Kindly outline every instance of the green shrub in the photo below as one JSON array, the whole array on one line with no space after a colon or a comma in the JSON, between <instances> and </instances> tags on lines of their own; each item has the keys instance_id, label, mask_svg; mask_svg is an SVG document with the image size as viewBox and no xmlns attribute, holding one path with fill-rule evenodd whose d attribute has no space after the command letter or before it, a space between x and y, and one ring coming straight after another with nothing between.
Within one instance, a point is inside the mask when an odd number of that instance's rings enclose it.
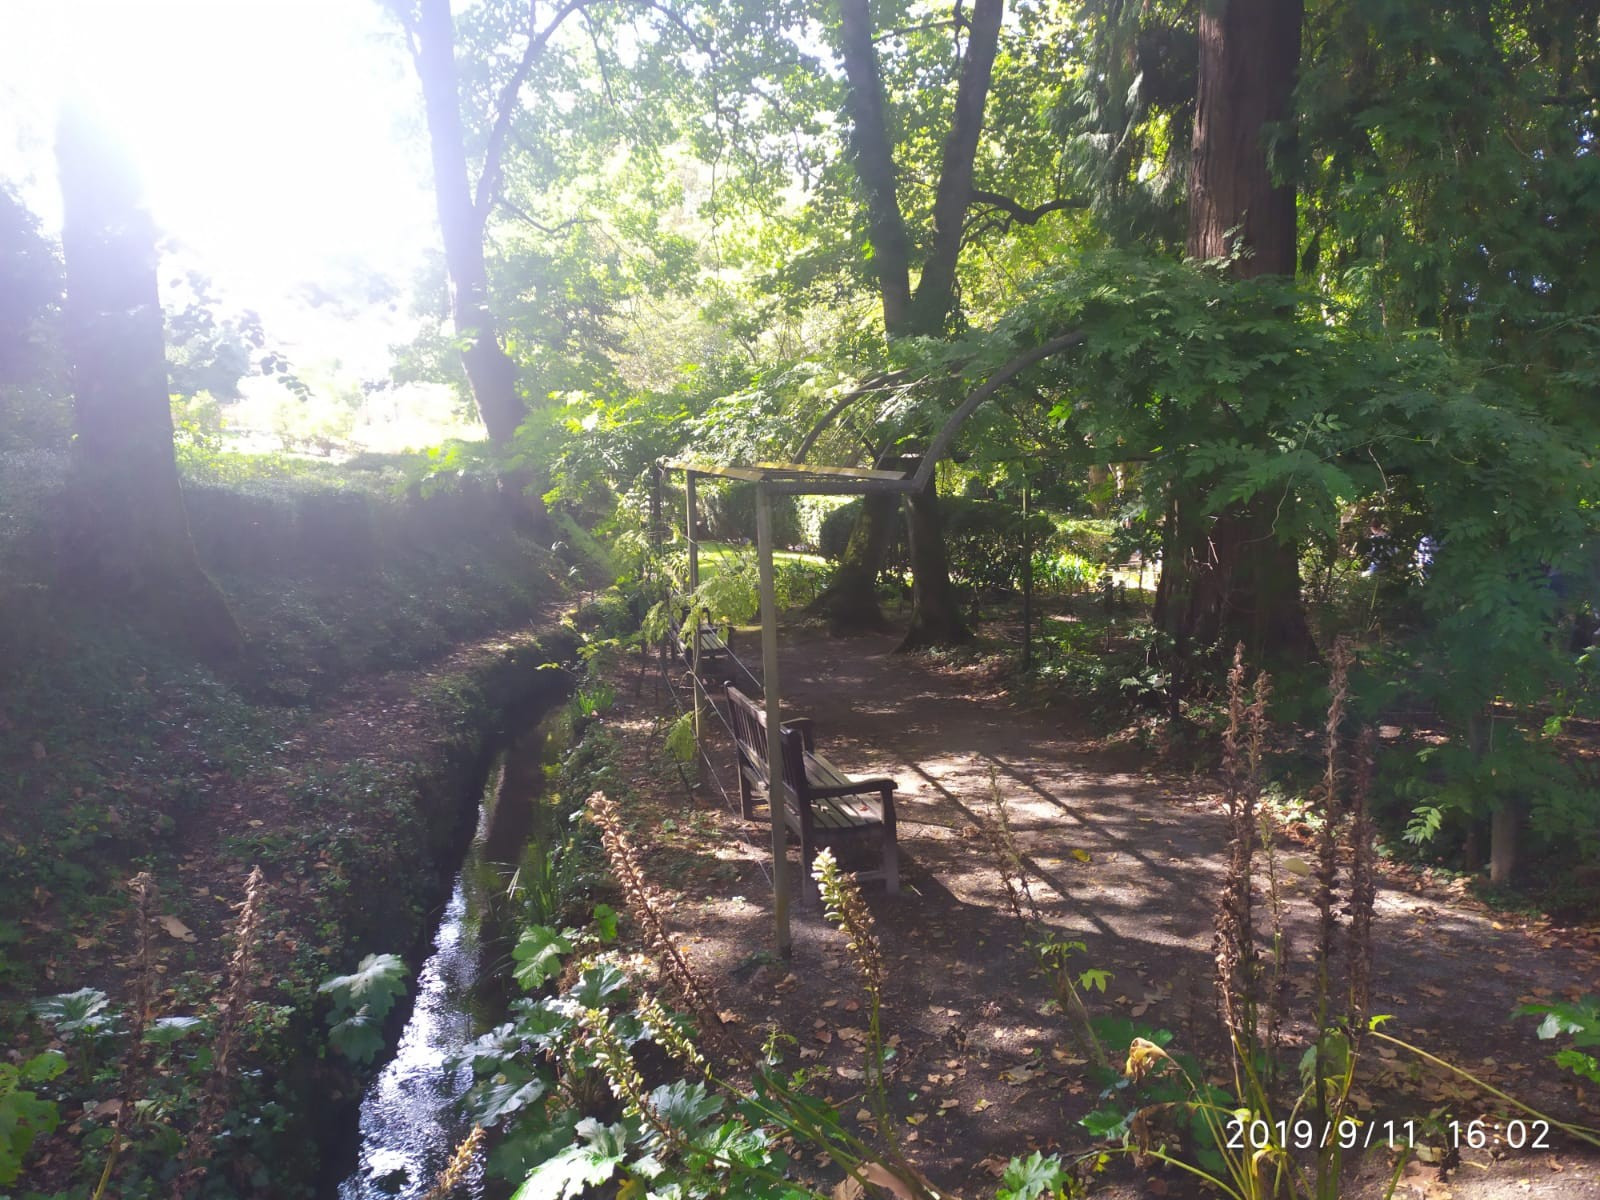
<instances>
[{"instance_id":1,"label":"green shrub","mask_svg":"<svg viewBox=\"0 0 1600 1200\"><path fill-rule=\"evenodd\" d=\"M366 955L355 973L332 978L320 985L318 991L331 997L332 1009L328 1016L330 1045L342 1055L358 1063L370 1063L383 1049L382 1027L385 1018L406 989L407 968L403 960L394 954Z\"/></svg>"},{"instance_id":2,"label":"green shrub","mask_svg":"<svg viewBox=\"0 0 1600 1200\"><path fill-rule=\"evenodd\" d=\"M1004 501L952 498L943 502L947 552L952 579L986 595L1020 588L1029 546L1036 553L1049 547L1056 532L1053 522L1042 513L1031 513L1025 520L1019 508Z\"/></svg>"},{"instance_id":3,"label":"green shrub","mask_svg":"<svg viewBox=\"0 0 1600 1200\"><path fill-rule=\"evenodd\" d=\"M705 533L712 540L727 542L754 542L756 538L756 485L744 482L735 482L722 485L701 487L698 496ZM772 501L774 546L785 548L800 545L803 539L800 516L793 496L773 496Z\"/></svg>"}]
</instances>

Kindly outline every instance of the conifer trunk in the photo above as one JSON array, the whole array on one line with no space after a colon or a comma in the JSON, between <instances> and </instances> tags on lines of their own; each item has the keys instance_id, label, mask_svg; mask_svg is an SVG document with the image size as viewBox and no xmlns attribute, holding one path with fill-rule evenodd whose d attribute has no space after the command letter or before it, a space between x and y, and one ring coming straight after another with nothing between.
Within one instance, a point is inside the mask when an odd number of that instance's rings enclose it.
<instances>
[{"instance_id":1,"label":"conifer trunk","mask_svg":"<svg viewBox=\"0 0 1600 1200\"><path fill-rule=\"evenodd\" d=\"M62 244L66 275L65 333L74 397L73 488L62 565L66 583L93 599L112 601L135 619L186 639L201 656L215 660L237 653L244 640L222 594L200 566L189 527L175 456L161 307L159 302L155 227L140 198L132 167L85 115L68 108L61 114L57 150L63 205Z\"/></svg>"},{"instance_id":2,"label":"conifer trunk","mask_svg":"<svg viewBox=\"0 0 1600 1200\"><path fill-rule=\"evenodd\" d=\"M1294 184L1276 181L1271 160L1291 161L1287 148L1269 155L1268 137L1293 121L1292 95L1299 61L1303 6L1300 0L1229 0L1202 8L1198 18L1200 55L1189 203L1188 255L1199 260L1235 255L1231 270L1237 278L1294 274L1296 243L1296 198ZM1252 661L1284 664L1314 660L1318 654L1302 605L1296 545L1279 537L1276 503L1266 495L1204 514L1205 482L1180 486L1169 512L1154 621L1172 641L1180 676L1207 652L1243 642Z\"/></svg>"}]
</instances>

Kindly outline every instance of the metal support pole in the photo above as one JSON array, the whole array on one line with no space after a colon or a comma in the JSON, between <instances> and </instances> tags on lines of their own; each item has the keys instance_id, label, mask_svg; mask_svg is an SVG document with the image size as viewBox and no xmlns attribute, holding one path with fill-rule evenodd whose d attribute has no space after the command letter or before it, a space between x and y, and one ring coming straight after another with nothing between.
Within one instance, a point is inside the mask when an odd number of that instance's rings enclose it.
<instances>
[{"instance_id":1,"label":"metal support pole","mask_svg":"<svg viewBox=\"0 0 1600 1200\"><path fill-rule=\"evenodd\" d=\"M652 547L659 549L664 539L664 533L662 521L662 496L664 469L659 461L652 464L650 471L651 480L648 541Z\"/></svg>"},{"instance_id":2,"label":"metal support pole","mask_svg":"<svg viewBox=\"0 0 1600 1200\"><path fill-rule=\"evenodd\" d=\"M790 893L787 866L787 846L781 739L780 699L771 502L766 484L757 484L757 531L760 602L762 626L763 683L767 733L768 791L773 859L775 937L778 954L787 958L792 952L789 910Z\"/></svg>"}]
</instances>

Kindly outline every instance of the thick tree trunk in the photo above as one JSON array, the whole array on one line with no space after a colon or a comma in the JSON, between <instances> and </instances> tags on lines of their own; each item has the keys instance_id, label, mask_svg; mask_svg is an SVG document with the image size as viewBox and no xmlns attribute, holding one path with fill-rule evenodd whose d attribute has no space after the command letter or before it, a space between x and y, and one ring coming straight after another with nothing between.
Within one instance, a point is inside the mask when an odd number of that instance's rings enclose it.
<instances>
[{"instance_id":1,"label":"thick tree trunk","mask_svg":"<svg viewBox=\"0 0 1600 1200\"><path fill-rule=\"evenodd\" d=\"M240 650L243 638L220 591L200 567L189 528L175 457L153 222L142 207L131 167L83 114L63 111L57 145L63 204L62 244L66 271L65 333L75 399L74 494L63 567L69 582L95 596L125 604L136 615L188 640L205 658L224 658Z\"/></svg>"},{"instance_id":2,"label":"thick tree trunk","mask_svg":"<svg viewBox=\"0 0 1600 1200\"><path fill-rule=\"evenodd\" d=\"M434 176L435 194L450 285L452 322L463 345L461 356L475 404L492 442L500 448L509 445L527 413L516 387L517 368L500 344L497 323L489 306L487 273L483 245L483 218L475 204L469 180L454 58L454 25L449 0L422 0L416 27L416 65L423 92Z\"/></svg>"},{"instance_id":3,"label":"thick tree trunk","mask_svg":"<svg viewBox=\"0 0 1600 1200\"><path fill-rule=\"evenodd\" d=\"M1233 268L1238 278L1294 274L1296 243L1296 196L1294 184L1275 181L1271 159L1292 159L1288 153L1269 154L1268 138L1274 126L1286 129L1292 118L1292 95L1299 62L1303 6L1300 0L1228 0L1220 4L1202 6L1198 16L1199 66L1189 194L1188 255L1209 260L1238 251L1244 255Z\"/></svg>"},{"instance_id":4,"label":"thick tree trunk","mask_svg":"<svg viewBox=\"0 0 1600 1200\"><path fill-rule=\"evenodd\" d=\"M1224 4L1202 7L1199 18L1200 57L1193 154L1190 177L1188 254L1201 260L1236 255L1232 270L1239 278L1294 274L1296 242L1295 188L1274 180L1270 157L1268 135L1292 120L1292 94L1299 58L1303 7L1299 0L1227 0ZM1296 546L1279 538L1274 523L1276 507L1267 497L1228 507L1209 517L1200 517L1204 485L1180 492L1169 515L1155 620L1172 641L1180 672L1198 655L1242 641L1254 662L1295 663L1314 659L1317 653L1301 601Z\"/></svg>"},{"instance_id":5,"label":"thick tree trunk","mask_svg":"<svg viewBox=\"0 0 1600 1200\"><path fill-rule=\"evenodd\" d=\"M970 641L972 636L961 614L954 587L950 583L942 517L934 480L930 479L926 490L907 496L908 519L913 576L913 611L911 624L897 651L908 651L930 647L958 645Z\"/></svg>"}]
</instances>

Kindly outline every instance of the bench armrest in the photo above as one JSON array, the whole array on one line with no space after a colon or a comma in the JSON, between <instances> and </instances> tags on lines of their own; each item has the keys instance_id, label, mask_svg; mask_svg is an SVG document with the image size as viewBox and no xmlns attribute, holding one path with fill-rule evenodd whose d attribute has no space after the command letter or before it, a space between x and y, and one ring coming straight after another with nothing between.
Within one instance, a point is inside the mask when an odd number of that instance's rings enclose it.
<instances>
[{"instance_id":1,"label":"bench armrest","mask_svg":"<svg viewBox=\"0 0 1600 1200\"><path fill-rule=\"evenodd\" d=\"M878 791L887 803L892 803L892 794L898 788L895 780L879 777L854 780L848 785L835 787L814 787L809 789L813 798L829 798L856 795L872 791Z\"/></svg>"}]
</instances>

